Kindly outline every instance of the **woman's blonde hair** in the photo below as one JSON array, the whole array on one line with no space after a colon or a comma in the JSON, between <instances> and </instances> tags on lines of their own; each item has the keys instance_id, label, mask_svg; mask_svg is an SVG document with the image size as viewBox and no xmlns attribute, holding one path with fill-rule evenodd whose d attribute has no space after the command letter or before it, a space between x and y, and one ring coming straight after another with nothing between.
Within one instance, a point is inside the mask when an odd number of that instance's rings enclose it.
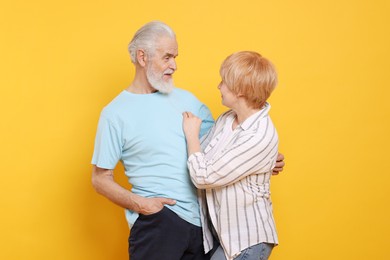
<instances>
[{"instance_id":1,"label":"woman's blonde hair","mask_svg":"<svg viewBox=\"0 0 390 260\"><path fill-rule=\"evenodd\" d=\"M250 51L240 51L232 54L225 59L220 68L220 74L223 81L232 92L239 96L243 96L247 102L248 106L257 109L263 107L266 101L269 97L277 84L277 73L273 64L258 53Z\"/></svg>"}]
</instances>

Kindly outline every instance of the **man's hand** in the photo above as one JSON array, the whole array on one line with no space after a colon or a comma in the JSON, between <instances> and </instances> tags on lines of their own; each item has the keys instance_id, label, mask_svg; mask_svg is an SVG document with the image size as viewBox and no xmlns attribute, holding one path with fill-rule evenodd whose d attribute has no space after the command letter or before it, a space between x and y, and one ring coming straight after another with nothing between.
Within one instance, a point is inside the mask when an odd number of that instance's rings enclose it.
<instances>
[{"instance_id":1,"label":"man's hand","mask_svg":"<svg viewBox=\"0 0 390 260\"><path fill-rule=\"evenodd\" d=\"M166 198L159 197L155 198L146 198L139 195L135 194L119 185L114 179L114 174L113 170L100 168L94 165L92 173L92 181L93 185L97 192L104 196L116 204L124 208L137 212L141 214L147 215L155 213L159 211L163 208L165 204L173 205L177 202L175 200Z\"/></svg>"},{"instance_id":2,"label":"man's hand","mask_svg":"<svg viewBox=\"0 0 390 260\"><path fill-rule=\"evenodd\" d=\"M271 174L276 175L278 175L282 170L283 172L283 169L285 165L284 159L284 155L280 153L278 153L278 154L275 166L273 169L273 173Z\"/></svg>"},{"instance_id":3,"label":"man's hand","mask_svg":"<svg viewBox=\"0 0 390 260\"><path fill-rule=\"evenodd\" d=\"M138 206L139 206L138 213L145 215L148 215L156 213L162 210L165 204L169 205L173 205L176 204L176 201L172 199L165 198L159 197L155 197L157 198L142 198L139 203Z\"/></svg>"}]
</instances>

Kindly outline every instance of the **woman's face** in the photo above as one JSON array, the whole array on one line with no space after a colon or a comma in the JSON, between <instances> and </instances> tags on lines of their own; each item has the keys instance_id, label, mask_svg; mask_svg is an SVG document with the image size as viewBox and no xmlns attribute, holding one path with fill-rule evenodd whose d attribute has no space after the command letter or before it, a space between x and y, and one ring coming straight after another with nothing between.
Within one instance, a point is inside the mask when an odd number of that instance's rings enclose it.
<instances>
[{"instance_id":1,"label":"woman's face","mask_svg":"<svg viewBox=\"0 0 390 260\"><path fill-rule=\"evenodd\" d=\"M225 106L229 108L233 108L234 105L237 101L237 97L226 85L222 80L218 86L218 90L219 89L221 93L222 103Z\"/></svg>"}]
</instances>

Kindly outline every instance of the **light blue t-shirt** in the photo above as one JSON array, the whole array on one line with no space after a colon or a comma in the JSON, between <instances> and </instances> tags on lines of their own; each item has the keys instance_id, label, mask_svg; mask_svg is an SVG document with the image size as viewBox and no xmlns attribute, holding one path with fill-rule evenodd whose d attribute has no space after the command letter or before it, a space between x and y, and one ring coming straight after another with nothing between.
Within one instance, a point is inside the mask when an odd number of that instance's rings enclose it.
<instances>
[{"instance_id":1,"label":"light blue t-shirt","mask_svg":"<svg viewBox=\"0 0 390 260\"><path fill-rule=\"evenodd\" d=\"M124 90L109 104L103 110L100 117L95 142L92 164L105 169L114 169L119 160L123 163L126 175L132 186L132 192L144 197L164 197L173 199L178 202L173 206L166 205L183 219L192 224L201 226L199 209L195 187L191 183L187 168L187 152L185 138L182 126L182 113L188 110L202 119L201 136L209 130L214 122L208 108L189 92L181 89L176 88L169 94L163 94L159 92L148 94L134 94ZM134 223L139 214L126 209L126 218L130 226Z\"/></svg>"}]
</instances>

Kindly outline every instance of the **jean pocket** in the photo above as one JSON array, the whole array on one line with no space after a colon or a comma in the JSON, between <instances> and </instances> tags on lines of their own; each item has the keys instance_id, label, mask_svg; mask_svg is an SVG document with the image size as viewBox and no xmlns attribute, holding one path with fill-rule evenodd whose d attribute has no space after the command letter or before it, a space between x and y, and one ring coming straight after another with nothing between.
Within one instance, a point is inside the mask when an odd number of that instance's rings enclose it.
<instances>
[{"instance_id":1,"label":"jean pocket","mask_svg":"<svg viewBox=\"0 0 390 260\"><path fill-rule=\"evenodd\" d=\"M162 209L154 213L146 215L142 214L139 214L139 218L142 219L148 219L153 218L157 216L161 215L166 208L165 205Z\"/></svg>"}]
</instances>

